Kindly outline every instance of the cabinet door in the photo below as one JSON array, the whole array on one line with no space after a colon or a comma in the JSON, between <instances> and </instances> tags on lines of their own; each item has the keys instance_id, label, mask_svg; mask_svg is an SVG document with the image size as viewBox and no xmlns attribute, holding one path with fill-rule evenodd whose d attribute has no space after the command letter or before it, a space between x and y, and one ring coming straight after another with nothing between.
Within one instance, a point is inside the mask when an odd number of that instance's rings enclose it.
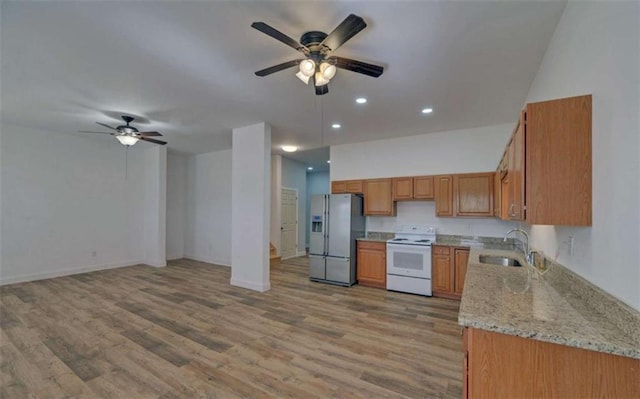
<instances>
[{"instance_id":1,"label":"cabinet door","mask_svg":"<svg viewBox=\"0 0 640 399\"><path fill-rule=\"evenodd\" d=\"M451 175L442 175L436 177L436 191L435 195L436 207L436 216L453 216L453 184Z\"/></svg>"},{"instance_id":2,"label":"cabinet door","mask_svg":"<svg viewBox=\"0 0 640 399\"><path fill-rule=\"evenodd\" d=\"M453 291L453 277L450 253L450 247L434 245L432 248L432 289L434 294L442 293L445 294L451 294Z\"/></svg>"},{"instance_id":3,"label":"cabinet door","mask_svg":"<svg viewBox=\"0 0 640 399\"><path fill-rule=\"evenodd\" d=\"M527 109L524 136L526 151L525 171L526 179L526 208L525 219L529 224L592 226L592 97L588 95L528 104Z\"/></svg>"},{"instance_id":4,"label":"cabinet door","mask_svg":"<svg viewBox=\"0 0 640 399\"><path fill-rule=\"evenodd\" d=\"M362 180L348 180L350 181L346 181L346 192L356 194L364 193L363 192Z\"/></svg>"},{"instance_id":5,"label":"cabinet door","mask_svg":"<svg viewBox=\"0 0 640 399\"><path fill-rule=\"evenodd\" d=\"M493 183L494 173L475 173L473 174L462 174L454 175L454 184L455 212L456 216L480 216L485 217L493 215Z\"/></svg>"},{"instance_id":6,"label":"cabinet door","mask_svg":"<svg viewBox=\"0 0 640 399\"><path fill-rule=\"evenodd\" d=\"M414 198L413 187L413 177L402 177L398 178L392 178L393 186L393 199L397 201L398 200L406 200Z\"/></svg>"},{"instance_id":7,"label":"cabinet door","mask_svg":"<svg viewBox=\"0 0 640 399\"><path fill-rule=\"evenodd\" d=\"M500 218L501 212L500 213L501 207L501 180L499 171L496 171L494 176L493 197L493 216Z\"/></svg>"},{"instance_id":8,"label":"cabinet door","mask_svg":"<svg viewBox=\"0 0 640 399\"><path fill-rule=\"evenodd\" d=\"M469 253L469 249L456 248L454 251L454 273L455 277L454 282L454 293L462 295L464 284L467 268Z\"/></svg>"},{"instance_id":9,"label":"cabinet door","mask_svg":"<svg viewBox=\"0 0 640 399\"><path fill-rule=\"evenodd\" d=\"M363 184L364 192L364 215L370 215L393 216L395 213L395 209L393 205L392 194L392 181L389 177L388 179L375 179L365 180Z\"/></svg>"},{"instance_id":10,"label":"cabinet door","mask_svg":"<svg viewBox=\"0 0 640 399\"><path fill-rule=\"evenodd\" d=\"M347 191L347 186L346 181L332 181L331 184L331 192L334 194L346 193Z\"/></svg>"},{"instance_id":11,"label":"cabinet door","mask_svg":"<svg viewBox=\"0 0 640 399\"><path fill-rule=\"evenodd\" d=\"M386 288L386 245L383 243L358 242L357 276L359 284L381 288Z\"/></svg>"},{"instance_id":12,"label":"cabinet door","mask_svg":"<svg viewBox=\"0 0 640 399\"><path fill-rule=\"evenodd\" d=\"M419 177L413 177L413 199L434 199L434 180L433 176L421 176Z\"/></svg>"},{"instance_id":13,"label":"cabinet door","mask_svg":"<svg viewBox=\"0 0 640 399\"><path fill-rule=\"evenodd\" d=\"M509 214L511 220L524 220L525 215L524 192L524 160L525 113L522 111L520 121L514 133L510 147L509 176Z\"/></svg>"}]
</instances>

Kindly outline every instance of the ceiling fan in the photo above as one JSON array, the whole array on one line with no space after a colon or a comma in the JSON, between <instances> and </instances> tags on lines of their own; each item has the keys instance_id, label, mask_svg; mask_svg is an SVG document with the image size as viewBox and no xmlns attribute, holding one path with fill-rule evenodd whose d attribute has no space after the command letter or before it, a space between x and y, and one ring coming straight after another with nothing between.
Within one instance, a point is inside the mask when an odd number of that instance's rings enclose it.
<instances>
[{"instance_id":1,"label":"ceiling fan","mask_svg":"<svg viewBox=\"0 0 640 399\"><path fill-rule=\"evenodd\" d=\"M263 22L254 22L251 26L269 36L289 46L302 53L306 58L290 61L254 72L258 76L265 76L298 65L300 71L295 75L306 84L313 78L316 95L323 95L328 93L328 83L335 74L337 68L345 69L358 73L378 78L383 72L383 67L355 60L330 55L333 52L367 26L362 17L351 14L343 21L329 34L318 31L310 31L303 34L299 42Z\"/></svg>"},{"instance_id":2,"label":"ceiling fan","mask_svg":"<svg viewBox=\"0 0 640 399\"><path fill-rule=\"evenodd\" d=\"M95 122L102 126L115 131L113 132L79 131L82 133L107 134L115 136L119 141L122 144L128 147L133 145L140 140L162 145L168 144L166 142L150 138L151 137L163 136L159 132L151 131L140 132L137 128L129 125L135 118L124 115L121 117L126 124L115 127L99 122Z\"/></svg>"}]
</instances>

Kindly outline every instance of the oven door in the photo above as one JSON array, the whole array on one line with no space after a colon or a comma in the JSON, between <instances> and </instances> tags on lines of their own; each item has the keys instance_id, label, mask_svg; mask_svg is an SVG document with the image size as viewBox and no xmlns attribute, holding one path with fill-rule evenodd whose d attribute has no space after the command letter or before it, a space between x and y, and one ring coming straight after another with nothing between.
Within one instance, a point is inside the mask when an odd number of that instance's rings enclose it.
<instances>
[{"instance_id":1,"label":"oven door","mask_svg":"<svg viewBox=\"0 0 640 399\"><path fill-rule=\"evenodd\" d=\"M431 246L408 245L387 243L387 274L413 277L431 279Z\"/></svg>"}]
</instances>

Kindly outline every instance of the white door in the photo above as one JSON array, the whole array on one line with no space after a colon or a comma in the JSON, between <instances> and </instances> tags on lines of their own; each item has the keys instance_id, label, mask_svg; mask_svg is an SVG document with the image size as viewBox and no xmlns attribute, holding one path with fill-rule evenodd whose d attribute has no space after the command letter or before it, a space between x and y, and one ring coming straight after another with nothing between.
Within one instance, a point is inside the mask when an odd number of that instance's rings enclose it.
<instances>
[{"instance_id":1,"label":"white door","mask_svg":"<svg viewBox=\"0 0 640 399\"><path fill-rule=\"evenodd\" d=\"M297 196L297 190L284 188L282 189L281 204L281 259L285 259L295 257L297 252L297 238L298 234L297 227L297 217L298 209Z\"/></svg>"}]
</instances>

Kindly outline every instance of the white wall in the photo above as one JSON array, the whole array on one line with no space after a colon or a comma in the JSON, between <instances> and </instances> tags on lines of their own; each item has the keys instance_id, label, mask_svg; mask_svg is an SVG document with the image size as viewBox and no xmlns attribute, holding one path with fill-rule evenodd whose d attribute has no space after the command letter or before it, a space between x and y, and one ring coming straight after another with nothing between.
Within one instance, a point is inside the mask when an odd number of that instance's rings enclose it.
<instances>
[{"instance_id":1,"label":"white wall","mask_svg":"<svg viewBox=\"0 0 640 399\"><path fill-rule=\"evenodd\" d=\"M527 102L539 101L585 94L593 94L592 152L593 156L593 227L577 228L555 226L532 226L531 231L532 246L543 250L553 257L560 248L558 261L635 308L640 310L640 209L640 127L639 123L640 59L640 2L569 2L555 32L527 97ZM575 241L575 255L569 256L567 241L571 235Z\"/></svg>"},{"instance_id":2,"label":"white wall","mask_svg":"<svg viewBox=\"0 0 640 399\"><path fill-rule=\"evenodd\" d=\"M140 183L144 185L144 204L143 208L144 216L144 263L150 265L158 267L166 266L166 184L167 150L165 146L156 145L145 150L143 158L145 172L143 182Z\"/></svg>"},{"instance_id":3,"label":"white wall","mask_svg":"<svg viewBox=\"0 0 640 399\"><path fill-rule=\"evenodd\" d=\"M415 224L432 225L438 227L438 234L473 236L498 237L503 237L507 230L516 227L516 223L504 221L494 218L447 218L435 216L435 201L399 201L397 204L397 217L367 216L367 231L388 232L395 232L401 225L408 224Z\"/></svg>"},{"instance_id":4,"label":"white wall","mask_svg":"<svg viewBox=\"0 0 640 399\"><path fill-rule=\"evenodd\" d=\"M232 134L233 145L232 150L232 214L231 251L232 267L230 284L262 292L270 290L270 266L269 253L270 217L271 157L270 153L271 143L271 126L265 123L260 123L254 125L233 129Z\"/></svg>"},{"instance_id":5,"label":"white wall","mask_svg":"<svg viewBox=\"0 0 640 399\"><path fill-rule=\"evenodd\" d=\"M305 229L305 247L308 248L309 244L309 237L310 233L308 223L310 219L310 201L312 195L321 194L330 194L330 183L329 172L311 172L307 174L307 195L305 207L306 208L305 215L305 221L307 222L307 226Z\"/></svg>"},{"instance_id":6,"label":"white wall","mask_svg":"<svg viewBox=\"0 0 640 399\"><path fill-rule=\"evenodd\" d=\"M306 166L299 162L283 157L281 170L282 176L282 188L286 188L297 189L298 195L298 227L297 250L297 255L301 256L305 254L305 233L307 224L306 217L306 210L305 206L307 199L307 191L306 187L307 173Z\"/></svg>"},{"instance_id":7,"label":"white wall","mask_svg":"<svg viewBox=\"0 0 640 399\"><path fill-rule=\"evenodd\" d=\"M144 258L144 246L139 242L144 235L145 164L144 155L149 146L137 145L128 150L128 169L125 170L125 147L109 136L86 135L46 132L2 124L1 172L2 176L1 225L2 237L0 281L4 284L140 263Z\"/></svg>"},{"instance_id":8,"label":"white wall","mask_svg":"<svg viewBox=\"0 0 640 399\"><path fill-rule=\"evenodd\" d=\"M517 115L514 115L513 123L484 127L443 132L343 145L331 146L331 180L375 178L427 174L461 173L479 171L495 171L508 139L516 123Z\"/></svg>"},{"instance_id":9,"label":"white wall","mask_svg":"<svg viewBox=\"0 0 640 399\"><path fill-rule=\"evenodd\" d=\"M513 123L484 127L444 132L336 146L331 146L331 180L351 179L456 173L494 171L501 157L508 139L515 125L516 114ZM491 218L443 218L435 217L435 201L417 201L413 202L397 202L397 217L367 216L367 231L378 231L393 232L402 224L426 224L438 226L438 234L471 235L500 237L516 224Z\"/></svg>"},{"instance_id":10,"label":"white wall","mask_svg":"<svg viewBox=\"0 0 640 399\"><path fill-rule=\"evenodd\" d=\"M187 187L187 156L170 151L169 150L167 158L167 185L166 206L167 210L166 217L166 257L168 260L184 258L184 247L186 224L186 215L187 209L186 205Z\"/></svg>"},{"instance_id":11,"label":"white wall","mask_svg":"<svg viewBox=\"0 0 640 399\"><path fill-rule=\"evenodd\" d=\"M185 232L184 257L227 266L231 266L231 187L232 183L231 168L232 150L220 151L190 156L187 161L186 221Z\"/></svg>"}]
</instances>

